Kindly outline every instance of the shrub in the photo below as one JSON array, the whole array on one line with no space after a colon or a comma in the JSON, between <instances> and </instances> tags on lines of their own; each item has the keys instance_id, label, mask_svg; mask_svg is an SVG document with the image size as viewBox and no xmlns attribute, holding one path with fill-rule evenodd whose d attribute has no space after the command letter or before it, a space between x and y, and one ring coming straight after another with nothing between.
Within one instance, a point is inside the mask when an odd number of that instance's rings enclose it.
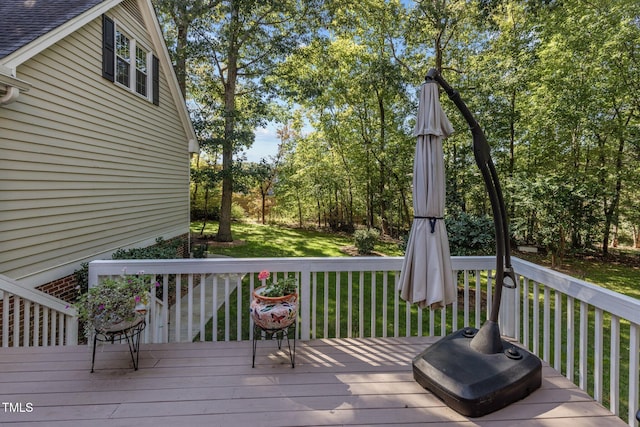
<instances>
[{"instance_id":1,"label":"shrub","mask_svg":"<svg viewBox=\"0 0 640 427\"><path fill-rule=\"evenodd\" d=\"M86 293L88 289L88 273L89 275L88 267L88 263L84 261L81 265L80 269L74 271L75 278L76 282L76 288L78 291L78 296Z\"/></svg>"},{"instance_id":2,"label":"shrub","mask_svg":"<svg viewBox=\"0 0 640 427\"><path fill-rule=\"evenodd\" d=\"M172 259L177 258L177 249L183 243L177 239L171 242L166 241L160 236L156 241L156 245L142 248L123 249L119 249L112 254L112 259ZM80 269L74 271L76 282L76 287L79 296L86 294L88 289L88 263L82 263Z\"/></svg>"},{"instance_id":3,"label":"shrub","mask_svg":"<svg viewBox=\"0 0 640 427\"><path fill-rule=\"evenodd\" d=\"M177 250L181 243L178 239L171 242L166 241L161 237L156 240L156 244L149 247L125 249L119 249L113 253L112 258L113 260L122 259L172 259L177 258Z\"/></svg>"},{"instance_id":4,"label":"shrub","mask_svg":"<svg viewBox=\"0 0 640 427\"><path fill-rule=\"evenodd\" d=\"M369 254L372 252L380 234L376 229L362 229L354 231L354 235L355 245L357 249L359 254L364 255Z\"/></svg>"},{"instance_id":5,"label":"shrub","mask_svg":"<svg viewBox=\"0 0 640 427\"><path fill-rule=\"evenodd\" d=\"M493 219L487 216L481 216L471 215L463 212L452 219L447 219L447 230L451 253L451 255L490 255L495 253L495 232Z\"/></svg>"},{"instance_id":6,"label":"shrub","mask_svg":"<svg viewBox=\"0 0 640 427\"><path fill-rule=\"evenodd\" d=\"M231 209L231 218L234 220L241 220L245 218L247 216L246 212L242 206L236 203L233 203Z\"/></svg>"}]
</instances>

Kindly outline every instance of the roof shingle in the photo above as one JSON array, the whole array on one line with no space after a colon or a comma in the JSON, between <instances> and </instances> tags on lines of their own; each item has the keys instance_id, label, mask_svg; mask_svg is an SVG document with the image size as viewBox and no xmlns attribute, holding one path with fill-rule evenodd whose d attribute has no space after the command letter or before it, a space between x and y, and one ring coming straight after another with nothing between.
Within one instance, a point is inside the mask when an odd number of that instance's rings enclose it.
<instances>
[{"instance_id":1,"label":"roof shingle","mask_svg":"<svg viewBox=\"0 0 640 427\"><path fill-rule=\"evenodd\" d=\"M105 0L1 0L0 5L0 58L3 58L61 25L104 1Z\"/></svg>"}]
</instances>

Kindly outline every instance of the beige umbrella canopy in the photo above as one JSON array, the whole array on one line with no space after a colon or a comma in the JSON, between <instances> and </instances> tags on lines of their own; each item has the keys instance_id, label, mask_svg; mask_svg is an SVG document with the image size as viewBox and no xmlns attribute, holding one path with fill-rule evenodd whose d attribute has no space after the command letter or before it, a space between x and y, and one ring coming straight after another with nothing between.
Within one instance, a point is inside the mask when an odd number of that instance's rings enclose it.
<instances>
[{"instance_id":1,"label":"beige umbrella canopy","mask_svg":"<svg viewBox=\"0 0 640 427\"><path fill-rule=\"evenodd\" d=\"M456 297L456 288L454 283L446 228L443 218L445 203L445 177L443 153L443 139L453 132L453 127L440 106L437 82L422 84L419 96L419 106L414 134L417 138L414 163L413 192L414 219L408 241L400 277L399 288L400 294L403 299L420 307L441 307L452 303Z\"/></svg>"}]
</instances>

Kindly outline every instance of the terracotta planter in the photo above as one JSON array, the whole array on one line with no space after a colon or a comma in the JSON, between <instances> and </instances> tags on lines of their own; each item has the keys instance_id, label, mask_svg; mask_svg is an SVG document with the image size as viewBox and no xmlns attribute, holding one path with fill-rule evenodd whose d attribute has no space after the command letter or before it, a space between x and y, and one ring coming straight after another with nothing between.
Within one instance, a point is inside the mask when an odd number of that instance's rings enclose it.
<instances>
[{"instance_id":1,"label":"terracotta planter","mask_svg":"<svg viewBox=\"0 0 640 427\"><path fill-rule=\"evenodd\" d=\"M262 296L261 292L265 289L265 285L254 290L253 294L253 298L250 305L250 312L255 324L265 330L274 330L286 328L295 322L297 318L298 308L298 294L294 293L280 297L270 297Z\"/></svg>"}]
</instances>

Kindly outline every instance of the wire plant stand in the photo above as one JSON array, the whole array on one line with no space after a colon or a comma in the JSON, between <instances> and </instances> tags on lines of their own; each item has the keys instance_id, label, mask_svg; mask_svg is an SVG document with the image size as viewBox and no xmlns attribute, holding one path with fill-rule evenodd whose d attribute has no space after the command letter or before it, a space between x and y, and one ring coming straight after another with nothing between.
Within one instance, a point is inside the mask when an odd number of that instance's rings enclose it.
<instances>
[{"instance_id":1,"label":"wire plant stand","mask_svg":"<svg viewBox=\"0 0 640 427\"><path fill-rule=\"evenodd\" d=\"M139 315L134 320L121 322L105 328L95 328L94 333L91 374L94 370L97 342L109 342L111 343L126 341L128 345L134 370L138 370L140 342L140 337L142 332L146 326L145 316Z\"/></svg>"}]
</instances>

